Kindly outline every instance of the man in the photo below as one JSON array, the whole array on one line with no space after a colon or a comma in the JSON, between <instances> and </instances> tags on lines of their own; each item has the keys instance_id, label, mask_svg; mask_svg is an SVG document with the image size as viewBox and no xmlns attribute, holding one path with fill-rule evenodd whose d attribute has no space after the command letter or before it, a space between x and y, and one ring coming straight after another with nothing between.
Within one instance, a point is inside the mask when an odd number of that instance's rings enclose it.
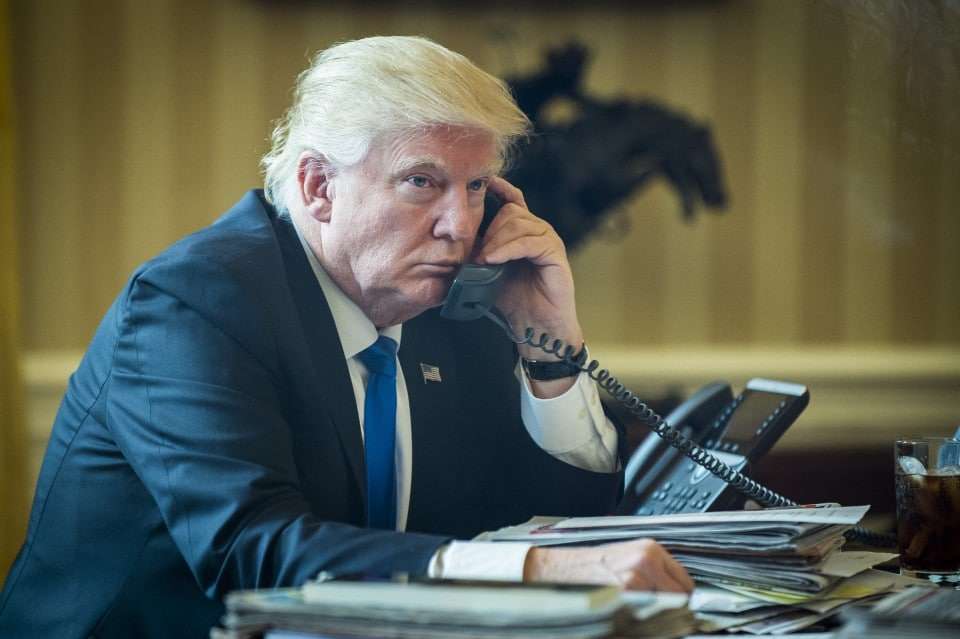
<instances>
[{"instance_id":1,"label":"man","mask_svg":"<svg viewBox=\"0 0 960 639\"><path fill-rule=\"evenodd\" d=\"M301 77L294 105L278 128L265 163L267 193L251 192L213 225L183 240L138 270L108 312L70 385L53 428L25 541L0 599L0 636L204 636L222 613L221 597L230 590L302 584L321 572L386 574L397 570L434 576L621 583L627 587L689 591L692 584L681 566L652 541L639 541L582 549L531 549L524 545L451 541L540 514L604 514L614 507L620 488L617 432L603 415L592 380L528 347L517 352L496 326L486 322L450 322L436 313L457 268L466 261L494 264L521 260L497 303L515 328L534 326L577 346L583 343L564 246L552 229L526 209L521 192L496 175L513 139L524 133L526 122L501 83L456 54L420 38L371 38L328 48ZM477 238L487 190L503 205L482 238Z\"/></svg>"}]
</instances>

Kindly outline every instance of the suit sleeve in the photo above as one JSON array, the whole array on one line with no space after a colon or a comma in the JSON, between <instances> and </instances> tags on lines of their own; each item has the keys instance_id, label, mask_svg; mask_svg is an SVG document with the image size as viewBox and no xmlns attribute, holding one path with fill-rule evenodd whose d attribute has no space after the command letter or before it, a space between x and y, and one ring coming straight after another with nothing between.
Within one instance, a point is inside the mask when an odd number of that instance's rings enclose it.
<instances>
[{"instance_id":1,"label":"suit sleeve","mask_svg":"<svg viewBox=\"0 0 960 639\"><path fill-rule=\"evenodd\" d=\"M365 529L315 518L300 488L292 451L290 428L281 409L282 386L275 371L266 362L268 349L256 353L222 328L211 305L196 304L142 278L129 287L125 311L120 317L107 407L109 428L122 452L152 496L177 547L207 595L215 598L233 589L300 585L322 571L388 574L397 571L423 574L434 551L447 540L443 537ZM246 304L219 311L237 314L256 305Z\"/></svg>"}]
</instances>

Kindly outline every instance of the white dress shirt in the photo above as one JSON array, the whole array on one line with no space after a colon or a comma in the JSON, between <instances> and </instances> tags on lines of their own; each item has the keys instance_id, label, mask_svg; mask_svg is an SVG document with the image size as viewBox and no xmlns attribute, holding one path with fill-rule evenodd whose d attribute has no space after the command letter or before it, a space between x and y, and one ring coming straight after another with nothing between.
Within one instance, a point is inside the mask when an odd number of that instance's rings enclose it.
<instances>
[{"instance_id":1,"label":"white dress shirt","mask_svg":"<svg viewBox=\"0 0 960 639\"><path fill-rule=\"evenodd\" d=\"M518 361L515 373L521 381L521 416L528 433L541 448L555 457L577 467L597 472L614 472L618 466L617 451L618 433L603 412L596 385L586 374L581 373L573 387L557 398L539 399L531 393L528 379ZM368 372L357 355L374 343L381 333L401 344L402 324L378 330L354 302L345 295L322 268L294 221L294 225L308 259L329 305L343 349L353 388L360 424L364 421L365 390ZM529 543L452 542L438 550L430 562L429 574L433 577L521 581ZM397 368L397 397L395 463L397 531L405 531L412 483L412 446L410 409L406 383L399 362Z\"/></svg>"}]
</instances>

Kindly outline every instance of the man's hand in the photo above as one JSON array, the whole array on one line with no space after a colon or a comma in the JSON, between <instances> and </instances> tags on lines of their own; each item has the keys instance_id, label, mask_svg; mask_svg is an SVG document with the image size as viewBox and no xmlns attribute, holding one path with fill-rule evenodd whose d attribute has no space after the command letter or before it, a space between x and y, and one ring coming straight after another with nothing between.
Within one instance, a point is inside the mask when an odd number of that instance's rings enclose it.
<instances>
[{"instance_id":1,"label":"man's hand","mask_svg":"<svg viewBox=\"0 0 960 639\"><path fill-rule=\"evenodd\" d=\"M694 585L686 570L662 546L650 539L638 539L630 541L606 544L584 548L534 547L528 554L524 569L524 581L537 582L608 584L619 585L626 589L653 591L691 592Z\"/></svg>"},{"instance_id":2,"label":"man's hand","mask_svg":"<svg viewBox=\"0 0 960 639\"><path fill-rule=\"evenodd\" d=\"M539 333L546 332L554 339L559 338L578 351L583 341L583 334L576 313L573 277L563 242L551 226L528 210L522 192L503 178L492 177L487 188L502 201L503 205L488 228L475 258L479 263L496 264L523 259L513 268L497 303L515 331L520 334L529 326ZM534 384L534 393L541 397L551 397L561 394L573 384L574 378ZM528 346L519 348L521 356L531 359L550 359L550 355Z\"/></svg>"}]
</instances>

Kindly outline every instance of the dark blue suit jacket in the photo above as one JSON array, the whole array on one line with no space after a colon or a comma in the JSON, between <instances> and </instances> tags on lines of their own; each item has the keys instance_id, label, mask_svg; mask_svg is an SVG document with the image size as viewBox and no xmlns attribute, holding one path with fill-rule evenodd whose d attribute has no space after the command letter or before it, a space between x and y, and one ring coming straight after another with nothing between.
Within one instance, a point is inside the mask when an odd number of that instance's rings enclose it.
<instances>
[{"instance_id":1,"label":"dark blue suit jacket","mask_svg":"<svg viewBox=\"0 0 960 639\"><path fill-rule=\"evenodd\" d=\"M138 269L107 313L68 388L54 425L37 487L27 537L0 596L0 637L205 637L222 613L221 597L230 590L301 584L321 571L424 573L433 552L450 537L467 538L482 530L522 521L534 514L602 514L614 509L621 477L578 470L540 450L520 422L514 348L490 322L449 322L431 311L405 324L399 355L410 394L413 447L412 492L407 534L365 529L363 448L352 388L331 314L290 221L280 216L254 190L213 225L185 239ZM420 362L440 367L442 383L423 382Z\"/></svg>"}]
</instances>

